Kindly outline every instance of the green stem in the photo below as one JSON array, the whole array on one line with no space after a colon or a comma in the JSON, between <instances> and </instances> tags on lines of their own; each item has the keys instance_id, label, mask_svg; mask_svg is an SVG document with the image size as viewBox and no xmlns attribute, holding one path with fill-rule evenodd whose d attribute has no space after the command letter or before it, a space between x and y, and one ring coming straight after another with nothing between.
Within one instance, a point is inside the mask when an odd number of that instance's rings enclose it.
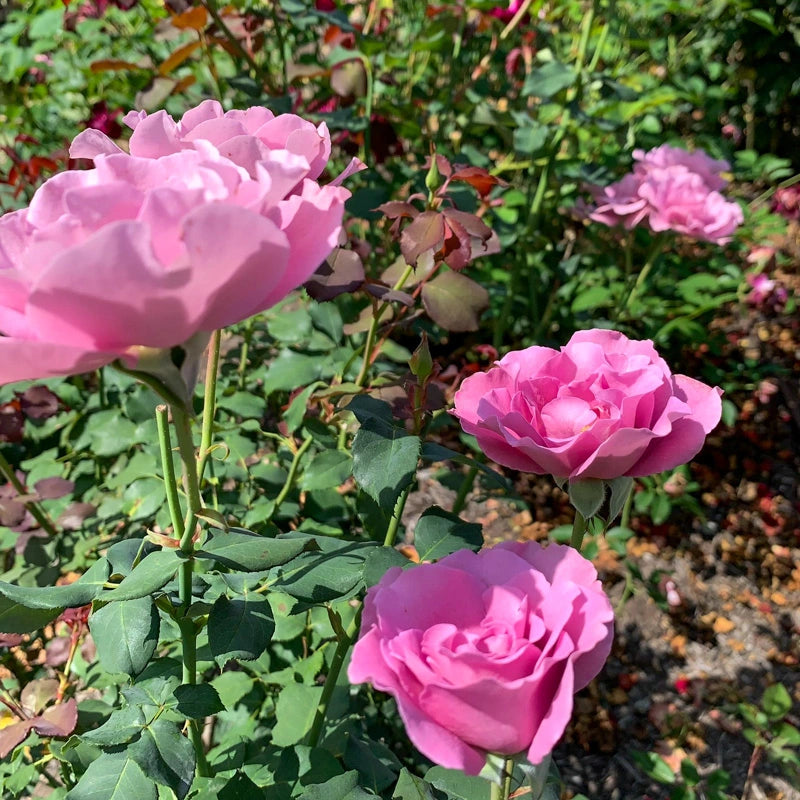
<instances>
[{"instance_id":1,"label":"green stem","mask_svg":"<svg viewBox=\"0 0 800 800\"><path fill-rule=\"evenodd\" d=\"M397 532L401 519L403 511L411 489L410 483L401 493L396 502L392 517L389 522L384 542L384 546L393 547Z\"/></svg>"},{"instance_id":2,"label":"green stem","mask_svg":"<svg viewBox=\"0 0 800 800\"><path fill-rule=\"evenodd\" d=\"M204 390L204 403L202 421L201 443L199 453L200 457L197 469L198 481L202 481L203 476L210 454L213 431L213 424L215 413L216 389L220 352L221 330L214 330L208 348L208 354Z\"/></svg>"},{"instance_id":3,"label":"green stem","mask_svg":"<svg viewBox=\"0 0 800 800\"><path fill-rule=\"evenodd\" d=\"M100 408L104 409L108 407L107 399L107 395L104 376L105 375L103 366L97 370L98 390Z\"/></svg>"},{"instance_id":4,"label":"green stem","mask_svg":"<svg viewBox=\"0 0 800 800\"><path fill-rule=\"evenodd\" d=\"M312 748L316 747L319 743L329 703L337 683L340 672L348 652L359 631L361 615L363 606L360 606L354 616L344 635L339 637L331 664L326 677L322 693L311 728L307 736L307 744Z\"/></svg>"},{"instance_id":5,"label":"green stem","mask_svg":"<svg viewBox=\"0 0 800 800\"><path fill-rule=\"evenodd\" d=\"M579 552L581 551L582 542L587 529L587 525L586 520L580 512L576 508L570 545Z\"/></svg>"},{"instance_id":6,"label":"green stem","mask_svg":"<svg viewBox=\"0 0 800 800\"><path fill-rule=\"evenodd\" d=\"M285 43L283 32L283 25L278 19L276 11L276 4L272 3L271 13L274 29L278 43L279 58L281 63L282 85L282 93L286 94L289 84Z\"/></svg>"},{"instance_id":7,"label":"green stem","mask_svg":"<svg viewBox=\"0 0 800 800\"><path fill-rule=\"evenodd\" d=\"M657 235L654 240L646 259L645 263L638 275L635 282L621 308L623 312L628 311L631 307L637 295L646 282L657 261L663 249L663 237Z\"/></svg>"},{"instance_id":8,"label":"green stem","mask_svg":"<svg viewBox=\"0 0 800 800\"><path fill-rule=\"evenodd\" d=\"M220 15L217 9L215 0L203 0L203 5L220 30L230 43L232 47L240 57L244 60L259 79L263 79L260 67L245 49L244 49L239 41L226 24Z\"/></svg>"},{"instance_id":9,"label":"green stem","mask_svg":"<svg viewBox=\"0 0 800 800\"><path fill-rule=\"evenodd\" d=\"M513 763L511 759L506 759L504 763L504 773L503 796L504 800L508 800L511 795L511 789L513 770Z\"/></svg>"},{"instance_id":10,"label":"green stem","mask_svg":"<svg viewBox=\"0 0 800 800\"><path fill-rule=\"evenodd\" d=\"M22 503L36 520L41 528L51 536L57 535L57 530L54 524L45 511L41 507L38 502L31 500L27 500ZM17 476L14 469L0 451L0 472L13 487L20 496L25 496L28 492Z\"/></svg>"},{"instance_id":11,"label":"green stem","mask_svg":"<svg viewBox=\"0 0 800 800\"><path fill-rule=\"evenodd\" d=\"M251 317L247 322L245 326L244 338L240 353L240 361L238 369L238 381L237 385L239 390L243 390L245 381L250 342L252 338L255 322L255 317Z\"/></svg>"},{"instance_id":12,"label":"green stem","mask_svg":"<svg viewBox=\"0 0 800 800\"><path fill-rule=\"evenodd\" d=\"M177 438L179 451L183 468L183 475L184 489L187 497L188 507L184 527L184 533L181 539L180 546L181 550L189 556L194 550L193 539L197 520L196 514L202 506L197 475L197 462L191 427L191 420L182 408L172 406L171 410Z\"/></svg>"},{"instance_id":13,"label":"green stem","mask_svg":"<svg viewBox=\"0 0 800 800\"><path fill-rule=\"evenodd\" d=\"M464 508L467 496L471 490L478 472L478 467L472 464L464 477L459 487L452 509L452 513L458 515Z\"/></svg>"},{"instance_id":14,"label":"green stem","mask_svg":"<svg viewBox=\"0 0 800 800\"><path fill-rule=\"evenodd\" d=\"M311 445L313 438L309 436L304 439L300 446L294 454L286 480L281 490L275 500L274 511L278 508L285 499L292 487L294 482L301 458Z\"/></svg>"},{"instance_id":15,"label":"green stem","mask_svg":"<svg viewBox=\"0 0 800 800\"><path fill-rule=\"evenodd\" d=\"M162 404L156 407L156 418L162 465L168 506L175 536L181 541L184 534L184 527L172 455L172 445L169 432L168 421L168 411L166 405Z\"/></svg>"},{"instance_id":16,"label":"green stem","mask_svg":"<svg viewBox=\"0 0 800 800\"><path fill-rule=\"evenodd\" d=\"M192 586L194 542L193 538L196 525L196 515L202 506L197 473L198 467L192 435L190 419L182 407L173 406L171 410L183 469L183 477L188 507L183 533L180 540L180 549L187 557L181 563L179 569L179 590L181 613L177 621L181 634L182 664L182 683L194 686L197 682L197 629L195 621L187 615L193 599ZM196 755L198 775L209 778L213 773L206 759L199 720L187 719L188 734Z\"/></svg>"},{"instance_id":17,"label":"green stem","mask_svg":"<svg viewBox=\"0 0 800 800\"><path fill-rule=\"evenodd\" d=\"M390 303L384 301L375 311L367 334L367 338L364 347L362 364L361 369L355 382L360 388L365 385L369 371L373 358L373 351L378 327L380 320L385 312L389 308ZM396 291L400 290L411 275L414 270L413 265L407 265L406 268L391 290Z\"/></svg>"},{"instance_id":18,"label":"green stem","mask_svg":"<svg viewBox=\"0 0 800 800\"><path fill-rule=\"evenodd\" d=\"M630 491L625 501L622 511L620 523L620 526L624 528L629 528L631 511L632 508L633 498L635 491L635 487L632 486Z\"/></svg>"}]
</instances>

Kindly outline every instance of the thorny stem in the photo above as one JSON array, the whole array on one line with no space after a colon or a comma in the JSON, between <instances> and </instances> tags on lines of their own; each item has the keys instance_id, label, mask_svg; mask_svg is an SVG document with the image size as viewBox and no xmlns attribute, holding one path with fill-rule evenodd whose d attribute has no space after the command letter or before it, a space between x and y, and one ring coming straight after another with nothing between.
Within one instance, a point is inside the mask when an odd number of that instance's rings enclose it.
<instances>
[{"instance_id":1,"label":"thorny stem","mask_svg":"<svg viewBox=\"0 0 800 800\"><path fill-rule=\"evenodd\" d=\"M275 501L274 509L276 510L285 499L292 487L296 476L300 461L302 457L308 449L313 441L313 437L307 436L296 450L285 482Z\"/></svg>"},{"instance_id":2,"label":"thorny stem","mask_svg":"<svg viewBox=\"0 0 800 800\"><path fill-rule=\"evenodd\" d=\"M511 796L511 788L513 769L513 762L510 757L504 760L501 778L501 782L491 781L490 800L508 800Z\"/></svg>"},{"instance_id":3,"label":"thorny stem","mask_svg":"<svg viewBox=\"0 0 800 800\"><path fill-rule=\"evenodd\" d=\"M38 502L31 500L24 500L23 504L36 520L41 528L47 532L50 536L55 536L57 533L56 527L45 511L41 507ZM0 451L0 472L18 493L22 498L28 493L24 486L18 478L14 469Z\"/></svg>"},{"instance_id":4,"label":"thorny stem","mask_svg":"<svg viewBox=\"0 0 800 800\"><path fill-rule=\"evenodd\" d=\"M586 519L576 508L570 545L580 553L583 539L587 529Z\"/></svg>"},{"instance_id":5,"label":"thorny stem","mask_svg":"<svg viewBox=\"0 0 800 800\"><path fill-rule=\"evenodd\" d=\"M171 410L183 469L183 478L188 506L179 548L188 557L182 561L179 570L180 615L177 620L181 634L182 650L182 683L194 686L197 682L197 628L195 622L187 613L192 603L192 583L194 542L193 538L196 525L196 515L202 506L198 480L198 467L189 417L181 407L173 406ZM199 720L189 719L187 723L189 737L195 751L198 775L208 777L213 774L206 760Z\"/></svg>"},{"instance_id":6,"label":"thorny stem","mask_svg":"<svg viewBox=\"0 0 800 800\"><path fill-rule=\"evenodd\" d=\"M373 353L377 331L380 320L385 312L390 307L390 302L383 302L375 311L372 318L364 347L363 357L361 369L355 382L360 388L365 385L370 367L373 359ZM399 291L414 271L413 265L407 265L405 270L392 288L392 291Z\"/></svg>"},{"instance_id":7,"label":"thorny stem","mask_svg":"<svg viewBox=\"0 0 800 800\"><path fill-rule=\"evenodd\" d=\"M756 768L760 760L763 753L763 746L759 745L756 745L753 750L749 763L745 782L742 793L741 800L749 800L750 795Z\"/></svg>"},{"instance_id":8,"label":"thorny stem","mask_svg":"<svg viewBox=\"0 0 800 800\"><path fill-rule=\"evenodd\" d=\"M344 634L338 638L337 644L325 682L319 704L316 710L314 719L307 738L308 745L313 748L318 745L327 713L327 709L347 654L359 631L361 615L363 606L359 606L350 624Z\"/></svg>"},{"instance_id":9,"label":"thorny stem","mask_svg":"<svg viewBox=\"0 0 800 800\"><path fill-rule=\"evenodd\" d=\"M654 239L644 265L641 270L637 278L621 308L622 312L630 310L634 300L643 286L644 286L663 249L663 238L657 235Z\"/></svg>"},{"instance_id":10,"label":"thorny stem","mask_svg":"<svg viewBox=\"0 0 800 800\"><path fill-rule=\"evenodd\" d=\"M176 538L182 540L184 533L184 529L177 484L172 457L172 447L168 424L168 410L166 405L162 404L156 407L156 417L163 473L168 507Z\"/></svg>"},{"instance_id":11,"label":"thorny stem","mask_svg":"<svg viewBox=\"0 0 800 800\"><path fill-rule=\"evenodd\" d=\"M336 649L325 682L322 695L310 730L306 742L313 748L318 744L327 712L327 708L334 690L346 656L358 633L363 605L358 609L343 636L339 635ZM395 537L410 490L410 484L403 491L395 504L395 508L387 530L384 546L393 547Z\"/></svg>"},{"instance_id":12,"label":"thorny stem","mask_svg":"<svg viewBox=\"0 0 800 800\"><path fill-rule=\"evenodd\" d=\"M384 546L393 547L397 532L405 505L412 485L410 483L401 493L396 502L394 511L389 523L385 537Z\"/></svg>"},{"instance_id":13,"label":"thorny stem","mask_svg":"<svg viewBox=\"0 0 800 800\"><path fill-rule=\"evenodd\" d=\"M74 658L82 635L81 627L77 626L70 633L70 644L67 658L59 681L59 685L55 700L56 703L60 703L63 699L65 692L69 685L69 676Z\"/></svg>"},{"instance_id":14,"label":"thorny stem","mask_svg":"<svg viewBox=\"0 0 800 800\"><path fill-rule=\"evenodd\" d=\"M478 472L478 467L472 464L464 477L459 487L452 509L452 513L458 515L464 507L467 497L473 486L475 478Z\"/></svg>"},{"instance_id":15,"label":"thorny stem","mask_svg":"<svg viewBox=\"0 0 800 800\"><path fill-rule=\"evenodd\" d=\"M249 349L250 342L252 338L255 321L255 317L251 317L245 325L244 340L241 347L240 356L240 361L238 369L238 389L242 390L244 387Z\"/></svg>"},{"instance_id":16,"label":"thorny stem","mask_svg":"<svg viewBox=\"0 0 800 800\"><path fill-rule=\"evenodd\" d=\"M244 49L239 41L221 17L217 9L215 0L203 0L202 4L206 9L220 30L230 43L232 47L240 57L244 60L259 79L263 79L262 73L260 68L251 55Z\"/></svg>"},{"instance_id":17,"label":"thorny stem","mask_svg":"<svg viewBox=\"0 0 800 800\"><path fill-rule=\"evenodd\" d=\"M208 348L208 354L204 390L204 401L201 440L197 470L198 479L201 483L210 452L213 432L213 423L216 407L216 390L220 353L221 330L217 329L213 333Z\"/></svg>"}]
</instances>

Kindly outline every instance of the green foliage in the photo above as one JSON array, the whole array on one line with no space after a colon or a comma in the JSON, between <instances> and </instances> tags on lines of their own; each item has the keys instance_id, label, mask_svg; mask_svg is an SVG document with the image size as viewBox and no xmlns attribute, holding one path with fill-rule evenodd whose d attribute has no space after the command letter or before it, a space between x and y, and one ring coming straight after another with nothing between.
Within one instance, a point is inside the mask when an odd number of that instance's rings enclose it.
<instances>
[{"instance_id":1,"label":"green foliage","mask_svg":"<svg viewBox=\"0 0 800 800\"><path fill-rule=\"evenodd\" d=\"M0 775L0 795L27 796L39 780L38 765L58 762L53 797L71 800L291 800L488 800L490 782L433 766L409 745L392 700L346 682L347 654L358 631L360 598L391 569L417 568L394 543L412 544L422 562L482 546L482 527L439 505L423 509L411 533L403 525L405 500L431 473L449 488L474 487L476 500L512 491L512 482L484 463L444 411L460 379L492 359L479 346L492 340L498 351L531 344L561 344L575 329L602 326L653 339L679 373L683 353L694 352L712 382L735 388L755 382L766 367L732 364L708 330L712 320L742 300L748 250L785 233L785 223L769 211L770 192L799 168L786 132L796 128L798 82L784 63L798 61L799 4L639 2L540 4L503 37L491 3L370 3L364 20L297 1L232 3L215 19L204 2L178 13L153 0L92 14L80 3L39 0L0 7L0 207L25 205L43 178L66 165L65 144L105 106L115 123L128 108L165 109L176 116L203 99L219 96L226 108L267 105L277 114L293 110L331 129L337 166L357 152L371 169L349 179L348 237L301 292L225 335L209 450L201 454L200 505L189 510L190 483L174 487L189 534L180 542L169 510L154 416L157 394L114 369L40 384L53 399L50 412L26 417L17 408L23 387L0 387L0 409L18 428L2 429L3 456L23 474L22 514L33 504L54 529L1 527L0 631L75 640L64 674L64 698L81 697L78 723L69 738L32 733L12 749ZM664 143L703 149L734 164L731 194L745 209L745 226L722 248L638 228L627 232L579 221L573 211L587 184L607 185L630 169L633 149ZM631 512L660 526L676 508L701 516L692 474L680 467L671 474L570 484L570 500L590 522L582 553L593 558L605 544L624 558ZM740 705L747 740L795 776L799 741L786 688L776 683L757 706ZM683 761L677 774L655 753L634 753L634 761L675 800L725 800L730 776ZM11 701L35 680L53 679L53 666L16 663ZM646 581L631 563L624 597L638 580L663 604L659 572ZM91 631L98 663L86 663L78 646ZM720 136L725 122L742 127L742 143ZM47 478L70 484L64 495L40 490ZM557 796L556 778L537 788L543 798ZM550 531L552 540L570 541L570 526ZM192 411L202 418L205 398L197 391ZM173 442L173 471L185 466Z\"/></svg>"}]
</instances>

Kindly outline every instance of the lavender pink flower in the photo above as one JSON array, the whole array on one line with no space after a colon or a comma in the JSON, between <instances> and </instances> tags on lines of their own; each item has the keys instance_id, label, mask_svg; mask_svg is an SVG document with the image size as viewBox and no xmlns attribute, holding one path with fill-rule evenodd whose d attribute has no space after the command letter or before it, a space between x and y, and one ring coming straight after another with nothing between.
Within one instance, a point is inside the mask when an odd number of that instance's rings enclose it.
<instances>
[{"instance_id":1,"label":"lavender pink flower","mask_svg":"<svg viewBox=\"0 0 800 800\"><path fill-rule=\"evenodd\" d=\"M224 113L215 101L206 101L175 122L165 113L130 112L124 120L134 130L127 154L102 132L91 128L80 133L71 146L70 157L93 159L94 169L60 173L37 189L29 207L0 218L0 383L87 371L121 358L134 367L140 348L172 348L197 334L233 324L273 305L308 278L338 242L347 190L337 185L343 176L324 187L318 181L330 154L328 130L290 114L276 117L264 107ZM360 168L356 160L345 174Z\"/></svg>"},{"instance_id":2,"label":"lavender pink flower","mask_svg":"<svg viewBox=\"0 0 800 800\"><path fill-rule=\"evenodd\" d=\"M559 740L572 714L573 695L599 673L610 651L613 634L613 611L590 562L565 545L507 542L477 554L463 549L433 564L391 569L366 595L360 638L354 648L348 674L351 683L367 682L394 696L411 742L426 756L441 765L476 775L485 764L488 752L509 755L525 751L532 764L540 763Z\"/></svg>"},{"instance_id":3,"label":"lavender pink flower","mask_svg":"<svg viewBox=\"0 0 800 800\"><path fill-rule=\"evenodd\" d=\"M728 183L722 174L730 168L727 162L713 159L700 150L690 152L667 145L663 145L650 151L635 150L633 156L635 162L634 171L617 182L605 187L591 187L595 207L579 206L579 212L590 219L611 226L619 225L629 229L645 223L654 232L670 230L699 240L722 244L727 243L744 218L739 204L727 200L720 192Z\"/></svg>"},{"instance_id":4,"label":"lavender pink flower","mask_svg":"<svg viewBox=\"0 0 800 800\"><path fill-rule=\"evenodd\" d=\"M466 432L475 435L483 453L496 462L513 469L571 479L603 479L654 474L687 463L701 448L708 433L718 424L721 414L721 391L683 375L673 375L650 341L633 341L617 331L597 329L577 332L561 350L535 346L508 354L489 370L466 378L456 394L454 412Z\"/></svg>"}]
</instances>

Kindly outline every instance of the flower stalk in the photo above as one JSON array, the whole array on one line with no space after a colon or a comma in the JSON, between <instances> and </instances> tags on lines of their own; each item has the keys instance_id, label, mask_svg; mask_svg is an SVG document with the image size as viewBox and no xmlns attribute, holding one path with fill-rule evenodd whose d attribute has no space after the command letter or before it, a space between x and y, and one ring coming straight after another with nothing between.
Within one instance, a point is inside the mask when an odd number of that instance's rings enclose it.
<instances>
[{"instance_id":1,"label":"flower stalk","mask_svg":"<svg viewBox=\"0 0 800 800\"><path fill-rule=\"evenodd\" d=\"M188 614L192 601L192 586L194 538L198 512L202 506L198 478L198 463L193 442L190 419L183 406L175 405L170 408L175 428L182 465L183 479L188 509L182 518L176 478L172 461L172 448L167 422L167 407L162 405L157 408L156 414L163 469L169 510L180 549L186 557L181 563L179 569L179 587L180 607L176 619L181 635L182 683L188 685L197 685L197 627L195 622ZM195 752L198 775L205 777L212 776L212 771L206 760L199 720L187 718L186 723L189 737Z\"/></svg>"}]
</instances>

